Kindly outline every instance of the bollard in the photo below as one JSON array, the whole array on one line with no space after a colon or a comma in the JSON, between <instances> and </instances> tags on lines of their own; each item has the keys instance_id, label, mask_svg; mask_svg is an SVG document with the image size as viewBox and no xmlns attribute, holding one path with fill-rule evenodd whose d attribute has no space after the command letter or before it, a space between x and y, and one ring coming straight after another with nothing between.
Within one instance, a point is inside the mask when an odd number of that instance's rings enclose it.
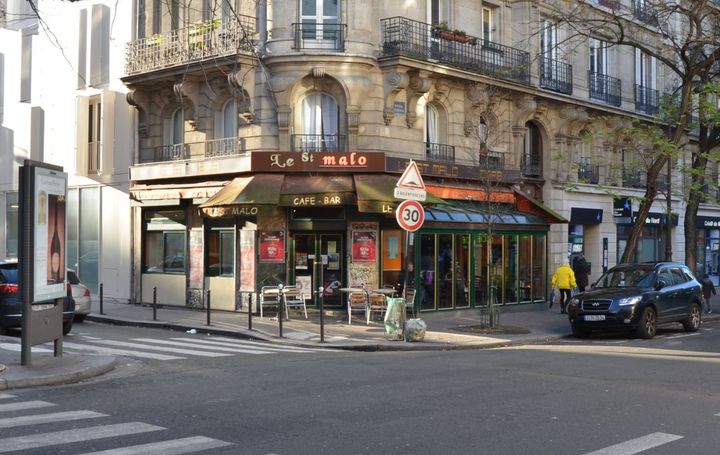
<instances>
[{"instance_id":1,"label":"bollard","mask_svg":"<svg viewBox=\"0 0 720 455\"><path fill-rule=\"evenodd\" d=\"M206 301L207 321L207 325L210 326L211 324L211 292L208 288L208 290L206 290Z\"/></svg>"},{"instance_id":2,"label":"bollard","mask_svg":"<svg viewBox=\"0 0 720 455\"><path fill-rule=\"evenodd\" d=\"M252 293L248 293L248 330L252 330Z\"/></svg>"},{"instance_id":3,"label":"bollard","mask_svg":"<svg viewBox=\"0 0 720 455\"><path fill-rule=\"evenodd\" d=\"M282 314L284 298L283 291L283 285L279 283L278 288L278 306L277 304L278 312L277 310L278 321L279 337L282 338L283 336L283 327Z\"/></svg>"},{"instance_id":4,"label":"bollard","mask_svg":"<svg viewBox=\"0 0 720 455\"><path fill-rule=\"evenodd\" d=\"M156 321L157 319L157 286L153 286L153 321Z\"/></svg>"},{"instance_id":5,"label":"bollard","mask_svg":"<svg viewBox=\"0 0 720 455\"><path fill-rule=\"evenodd\" d=\"M103 307L103 283L100 283L99 286L99 309L100 315L103 315L104 314Z\"/></svg>"},{"instance_id":6,"label":"bollard","mask_svg":"<svg viewBox=\"0 0 720 455\"><path fill-rule=\"evenodd\" d=\"M323 343L324 341L324 310L323 297L323 293L324 287L318 287L318 298L319 302L320 320L320 342Z\"/></svg>"}]
</instances>

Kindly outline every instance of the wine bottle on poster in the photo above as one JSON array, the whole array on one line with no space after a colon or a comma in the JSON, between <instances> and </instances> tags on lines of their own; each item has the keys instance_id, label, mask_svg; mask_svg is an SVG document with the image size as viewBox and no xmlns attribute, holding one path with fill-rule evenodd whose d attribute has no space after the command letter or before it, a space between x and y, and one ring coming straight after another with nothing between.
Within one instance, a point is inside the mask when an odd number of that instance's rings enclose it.
<instances>
[{"instance_id":1,"label":"wine bottle on poster","mask_svg":"<svg viewBox=\"0 0 720 455\"><path fill-rule=\"evenodd\" d=\"M58 209L58 199L56 196L53 200L54 209L53 224L53 234L50 246L50 257L51 261L50 265L51 269L51 281L54 283L59 283L60 279L61 245L57 228L57 221L59 216Z\"/></svg>"}]
</instances>

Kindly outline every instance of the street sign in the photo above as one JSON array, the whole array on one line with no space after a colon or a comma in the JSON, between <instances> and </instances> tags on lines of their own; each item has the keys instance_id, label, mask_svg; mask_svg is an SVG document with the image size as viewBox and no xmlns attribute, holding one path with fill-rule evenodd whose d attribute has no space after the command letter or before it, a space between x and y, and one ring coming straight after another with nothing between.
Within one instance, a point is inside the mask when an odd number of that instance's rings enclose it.
<instances>
[{"instance_id":1,"label":"street sign","mask_svg":"<svg viewBox=\"0 0 720 455\"><path fill-rule=\"evenodd\" d=\"M394 193L394 197L398 199L425 201L426 199L426 188L423 180L416 163L412 159L398 181Z\"/></svg>"},{"instance_id":2,"label":"street sign","mask_svg":"<svg viewBox=\"0 0 720 455\"><path fill-rule=\"evenodd\" d=\"M399 205L396 211L396 219L401 228L407 231L412 232L417 231L424 224L425 213L423 207L419 202L412 200L406 200Z\"/></svg>"}]
</instances>

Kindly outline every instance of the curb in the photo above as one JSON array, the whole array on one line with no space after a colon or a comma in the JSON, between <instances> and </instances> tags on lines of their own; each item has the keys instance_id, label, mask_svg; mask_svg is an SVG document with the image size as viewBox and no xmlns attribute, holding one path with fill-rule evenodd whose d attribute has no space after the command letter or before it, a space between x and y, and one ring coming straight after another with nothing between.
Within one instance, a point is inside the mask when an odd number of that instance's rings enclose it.
<instances>
[{"instance_id":1,"label":"curb","mask_svg":"<svg viewBox=\"0 0 720 455\"><path fill-rule=\"evenodd\" d=\"M0 390L35 387L42 386L68 384L80 382L84 380L99 376L113 370L117 365L116 359L112 357L112 360L96 366L85 368L79 371L27 378L10 379L0 378Z\"/></svg>"}]
</instances>

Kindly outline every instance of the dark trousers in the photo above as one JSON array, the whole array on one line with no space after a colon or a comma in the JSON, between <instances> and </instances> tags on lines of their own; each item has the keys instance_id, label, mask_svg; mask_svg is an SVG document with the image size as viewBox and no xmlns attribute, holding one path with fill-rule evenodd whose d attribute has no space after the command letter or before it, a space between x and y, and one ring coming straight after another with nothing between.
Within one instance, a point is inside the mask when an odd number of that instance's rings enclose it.
<instances>
[{"instance_id":1,"label":"dark trousers","mask_svg":"<svg viewBox=\"0 0 720 455\"><path fill-rule=\"evenodd\" d=\"M571 298L571 289L559 289L560 293L560 298L561 312L565 312L566 311L566 307L569 302Z\"/></svg>"}]
</instances>

